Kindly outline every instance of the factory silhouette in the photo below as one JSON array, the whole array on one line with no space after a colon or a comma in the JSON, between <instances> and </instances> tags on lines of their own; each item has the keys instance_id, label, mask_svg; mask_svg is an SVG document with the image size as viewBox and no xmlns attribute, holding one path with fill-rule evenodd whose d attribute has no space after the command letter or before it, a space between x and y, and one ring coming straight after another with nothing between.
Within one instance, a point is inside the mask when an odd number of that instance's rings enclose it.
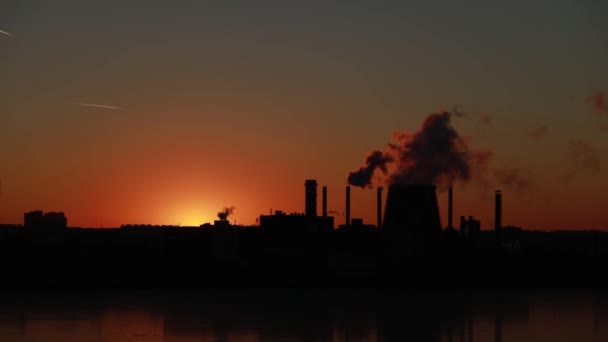
<instances>
[{"instance_id":1,"label":"factory silhouette","mask_svg":"<svg viewBox=\"0 0 608 342\"><path fill-rule=\"evenodd\" d=\"M495 224L493 230L481 230L480 221L471 216L460 218L459 228L453 225L453 190L449 189L446 227L442 228L435 184L390 184L387 189L377 187L377 223L372 225L350 216L350 185L345 188L345 212L343 224L337 224L327 210L327 187L323 186L321 194L321 214L318 213L318 183L310 178L304 185L304 212L290 214L277 210L269 215L260 215L258 226L239 226L231 224L227 219L234 208L224 208L214 223L193 227L137 225L124 225L118 229L68 228L67 220L62 213L46 213L36 211L24 214L24 226L3 226L0 230L0 257L7 261L3 270L5 287L95 287L254 286L419 286L459 287L468 286L596 285L605 284L602 270L608 261L608 235L598 231L537 232L502 226L502 191L495 192ZM384 190L388 191L384 207L381 199Z\"/></svg>"},{"instance_id":2,"label":"factory silhouette","mask_svg":"<svg viewBox=\"0 0 608 342\"><path fill-rule=\"evenodd\" d=\"M491 150L477 150L451 126L452 112L428 114L418 132L397 134L386 150L374 150L369 153L363 166L348 174L344 200L345 206L344 221L337 222L327 209L328 188L323 185L321 193L321 213L318 212L318 182L312 178L304 181L303 212L289 214L279 210L260 216L256 226L239 226L230 223L229 218L235 207L226 207L218 213L218 220L196 227L162 226L128 224L116 229L93 229L69 228L65 214L36 211L25 213L23 226L7 226L0 228L0 258L10 261L3 270L5 276L4 286L110 287L233 286L253 285L274 286L436 286L440 287L566 285L608 285L602 270L608 262L608 235L598 231L538 232L503 226L503 192L496 190L494 198L494 229L482 231L480 221L472 216L461 216L459 226L455 227L453 218L454 196L452 184L471 180L476 170L484 169L493 154ZM364 223L362 219L351 217L351 187L372 188L374 176L384 177L387 188L376 187L377 216L375 224ZM442 227L437 197L437 188L448 189L447 227ZM381 203L386 189L386 204Z\"/></svg>"}]
</instances>

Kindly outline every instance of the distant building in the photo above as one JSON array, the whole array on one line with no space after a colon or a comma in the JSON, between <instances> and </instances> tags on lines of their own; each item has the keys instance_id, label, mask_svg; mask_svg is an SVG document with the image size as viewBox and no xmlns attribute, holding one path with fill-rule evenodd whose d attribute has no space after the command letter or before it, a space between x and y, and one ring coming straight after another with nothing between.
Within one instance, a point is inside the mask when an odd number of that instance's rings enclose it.
<instances>
[{"instance_id":1,"label":"distant building","mask_svg":"<svg viewBox=\"0 0 608 342\"><path fill-rule=\"evenodd\" d=\"M229 221L225 219L223 220L219 219L221 220L215 220L213 226L216 227L227 227L231 226Z\"/></svg>"},{"instance_id":2,"label":"distant building","mask_svg":"<svg viewBox=\"0 0 608 342\"><path fill-rule=\"evenodd\" d=\"M377 227L373 225L369 224L365 224L363 219L361 218L352 218L351 221L350 225L341 225L338 227L340 231L341 230L356 231L361 231L376 230Z\"/></svg>"},{"instance_id":3,"label":"distant building","mask_svg":"<svg viewBox=\"0 0 608 342\"><path fill-rule=\"evenodd\" d=\"M479 234L481 230L481 226L480 221L471 216L468 217L468 221L464 216L461 216L460 221L461 221L460 225L460 229L461 235L465 238L470 240L474 240Z\"/></svg>"},{"instance_id":4,"label":"distant building","mask_svg":"<svg viewBox=\"0 0 608 342\"><path fill-rule=\"evenodd\" d=\"M24 214L24 227L29 228L42 227L43 225L44 219L43 212L41 211L33 211Z\"/></svg>"},{"instance_id":5,"label":"distant building","mask_svg":"<svg viewBox=\"0 0 608 342\"><path fill-rule=\"evenodd\" d=\"M272 215L264 215L260 216L260 228L266 230L304 231L329 231L333 230L334 224L334 216L309 216L299 213L286 214L282 211L278 210Z\"/></svg>"},{"instance_id":6,"label":"distant building","mask_svg":"<svg viewBox=\"0 0 608 342\"><path fill-rule=\"evenodd\" d=\"M43 229L47 229L51 228L54 229L67 228L67 219L63 212L52 212L44 213L41 211L33 211L24 214L24 228Z\"/></svg>"}]
</instances>

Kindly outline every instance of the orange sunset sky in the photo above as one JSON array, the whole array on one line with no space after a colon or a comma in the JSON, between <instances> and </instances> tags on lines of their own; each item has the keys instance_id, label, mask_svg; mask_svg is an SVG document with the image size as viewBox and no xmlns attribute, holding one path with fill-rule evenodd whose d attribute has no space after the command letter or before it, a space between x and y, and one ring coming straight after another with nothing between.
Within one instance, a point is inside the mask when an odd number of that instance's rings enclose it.
<instances>
[{"instance_id":1,"label":"orange sunset sky","mask_svg":"<svg viewBox=\"0 0 608 342\"><path fill-rule=\"evenodd\" d=\"M111 227L132 223L197 225L212 221L224 206L237 207L231 219L243 224L254 224L258 216L272 209L298 213L304 210L304 179L313 178L319 182L319 212L321 185L328 185L328 210L344 211L344 189L348 173L360 167L371 149L385 149L395 132L416 132L428 114L457 107L469 115L451 122L474 148L494 151L487 177L455 183L455 217L473 215L480 218L484 230L493 226L493 190L503 190L504 224L534 229L608 229L608 178L606 172L608 121L608 5L595 1L536 1L532 4L438 1L431 7L424 1L355 1L328 3L324 1L128 1L98 1L8 1L0 7L0 223L21 223L26 210L65 211L70 226ZM375 191L352 188L352 215L375 225ZM442 223L446 224L447 193L438 192Z\"/></svg>"}]
</instances>

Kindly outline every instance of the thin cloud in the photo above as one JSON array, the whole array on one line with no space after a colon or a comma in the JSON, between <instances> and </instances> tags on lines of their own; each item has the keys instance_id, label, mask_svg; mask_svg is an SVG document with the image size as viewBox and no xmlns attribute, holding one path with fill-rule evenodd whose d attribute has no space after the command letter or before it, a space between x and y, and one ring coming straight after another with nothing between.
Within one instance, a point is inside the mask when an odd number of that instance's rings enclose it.
<instances>
[{"instance_id":1,"label":"thin cloud","mask_svg":"<svg viewBox=\"0 0 608 342\"><path fill-rule=\"evenodd\" d=\"M527 136L530 138L535 139L539 139L544 137L548 135L549 131L549 126L545 125L540 125L536 127L535 127L527 132Z\"/></svg>"},{"instance_id":2,"label":"thin cloud","mask_svg":"<svg viewBox=\"0 0 608 342\"><path fill-rule=\"evenodd\" d=\"M11 37L15 37L14 35L9 32L2 30L0 30L0 34L1 34Z\"/></svg>"},{"instance_id":3,"label":"thin cloud","mask_svg":"<svg viewBox=\"0 0 608 342\"><path fill-rule=\"evenodd\" d=\"M117 110L125 110L125 108L114 106L98 104L86 103L77 102L79 103L74 103L74 104L87 107L100 108L104 109Z\"/></svg>"},{"instance_id":4,"label":"thin cloud","mask_svg":"<svg viewBox=\"0 0 608 342\"><path fill-rule=\"evenodd\" d=\"M452 112L455 117L460 118L466 117L469 115L460 108L462 107L458 105L454 105L456 106L453 106Z\"/></svg>"},{"instance_id":5,"label":"thin cloud","mask_svg":"<svg viewBox=\"0 0 608 342\"><path fill-rule=\"evenodd\" d=\"M482 124L486 126L493 126L493 117L489 114L477 111L475 112L468 112L462 109L461 105L454 105L451 112L454 117L459 118L470 118L478 121Z\"/></svg>"}]
</instances>

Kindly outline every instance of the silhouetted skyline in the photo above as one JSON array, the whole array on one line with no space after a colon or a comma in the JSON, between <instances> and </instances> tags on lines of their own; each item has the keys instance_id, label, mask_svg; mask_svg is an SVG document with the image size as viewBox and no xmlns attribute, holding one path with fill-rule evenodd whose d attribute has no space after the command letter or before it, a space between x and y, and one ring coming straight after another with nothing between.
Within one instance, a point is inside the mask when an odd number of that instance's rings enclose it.
<instances>
[{"instance_id":1,"label":"silhouetted skyline","mask_svg":"<svg viewBox=\"0 0 608 342\"><path fill-rule=\"evenodd\" d=\"M328 188L327 211L344 212L344 188L348 173L362 166L369 151L384 151L394 132L399 132L396 143L419 131L429 114L451 112L451 125L474 151L492 151L491 164L481 178L474 176L468 184L454 183L459 205L454 206L454 217L475 215L485 229L492 226L493 191L499 187L510 194L505 204L505 223L537 229L608 229L604 206L608 192L606 165L608 114L605 101L608 90L607 46L605 42L607 4L600 1L539 0L533 4L499 4L476 0L464 4L443 0L432 3L413 1L331 3L315 0L295 4L272 0L213 2L120 1L110 0L93 4L76 1L45 2L25 0L8 2L0 13L0 116L0 176L2 183L0 222L19 223L24 212L33 210L64 211L74 226L115 227L127 222L192 225L215 221L218 210L228 205L239 208L230 219L248 225L270 210L302 211L301 180L313 178ZM376 220L375 193L352 187L352 216L373 224ZM445 212L447 191L438 193L440 212Z\"/></svg>"}]
</instances>

